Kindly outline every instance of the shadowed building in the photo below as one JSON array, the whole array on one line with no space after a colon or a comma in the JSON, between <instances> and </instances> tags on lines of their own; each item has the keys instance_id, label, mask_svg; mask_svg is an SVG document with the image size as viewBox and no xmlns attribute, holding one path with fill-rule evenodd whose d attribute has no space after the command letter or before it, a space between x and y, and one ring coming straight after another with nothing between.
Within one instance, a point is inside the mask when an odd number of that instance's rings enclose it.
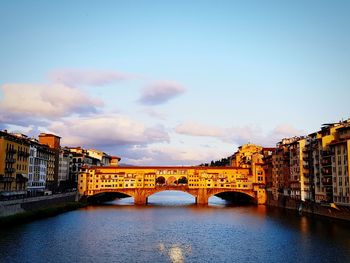
<instances>
[{"instance_id":1,"label":"shadowed building","mask_svg":"<svg viewBox=\"0 0 350 263\"><path fill-rule=\"evenodd\" d=\"M57 191L58 187L59 162L60 146L60 137L56 135L52 134L41 133L39 136L39 143L48 146L54 154L49 156L47 168L46 185L47 189L51 190L52 191Z\"/></svg>"}]
</instances>

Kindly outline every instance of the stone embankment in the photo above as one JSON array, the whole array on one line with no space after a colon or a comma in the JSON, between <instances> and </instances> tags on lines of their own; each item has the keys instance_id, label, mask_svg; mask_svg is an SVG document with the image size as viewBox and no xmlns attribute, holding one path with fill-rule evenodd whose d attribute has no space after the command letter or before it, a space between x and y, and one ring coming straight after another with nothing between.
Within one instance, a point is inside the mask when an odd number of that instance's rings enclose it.
<instances>
[{"instance_id":1,"label":"stone embankment","mask_svg":"<svg viewBox=\"0 0 350 263\"><path fill-rule=\"evenodd\" d=\"M77 192L66 193L58 194L47 196L36 197L20 199L5 201L0 201L0 228L5 227L9 225L14 225L29 222L34 220L52 216L65 212L74 210L83 207L85 204L77 201Z\"/></svg>"},{"instance_id":2,"label":"stone embankment","mask_svg":"<svg viewBox=\"0 0 350 263\"><path fill-rule=\"evenodd\" d=\"M6 201L0 201L0 217L10 216L13 215L29 211L32 211L49 207L51 206L63 204L69 202L74 202L76 199L76 192L72 192L68 193L65 193L46 196L18 199Z\"/></svg>"},{"instance_id":3,"label":"stone embankment","mask_svg":"<svg viewBox=\"0 0 350 263\"><path fill-rule=\"evenodd\" d=\"M306 202L292 199L286 196L284 196L275 201L273 198L268 198L267 203L268 206L277 207L292 210L294 210L300 214L306 214L319 216L342 220L350 222L350 207L340 206L332 204L322 204L311 202Z\"/></svg>"}]
</instances>

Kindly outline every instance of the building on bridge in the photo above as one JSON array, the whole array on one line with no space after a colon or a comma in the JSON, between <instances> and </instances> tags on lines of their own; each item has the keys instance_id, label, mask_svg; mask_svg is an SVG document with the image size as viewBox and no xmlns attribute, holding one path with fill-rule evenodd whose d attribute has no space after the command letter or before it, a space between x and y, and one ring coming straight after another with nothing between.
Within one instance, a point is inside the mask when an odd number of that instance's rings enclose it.
<instances>
[{"instance_id":1,"label":"building on bridge","mask_svg":"<svg viewBox=\"0 0 350 263\"><path fill-rule=\"evenodd\" d=\"M88 197L107 192L113 192L125 194L134 197L135 204L146 204L148 196L161 191L170 190L177 190L186 192L194 196L197 204L207 204L210 196L226 192L236 192L244 194L251 197L256 203L261 204L266 203L265 178L263 169L256 169L236 167L210 167L194 166L190 167L170 166L144 166L116 167L111 166L107 167L85 167L79 176L78 185L79 195Z\"/></svg>"}]
</instances>

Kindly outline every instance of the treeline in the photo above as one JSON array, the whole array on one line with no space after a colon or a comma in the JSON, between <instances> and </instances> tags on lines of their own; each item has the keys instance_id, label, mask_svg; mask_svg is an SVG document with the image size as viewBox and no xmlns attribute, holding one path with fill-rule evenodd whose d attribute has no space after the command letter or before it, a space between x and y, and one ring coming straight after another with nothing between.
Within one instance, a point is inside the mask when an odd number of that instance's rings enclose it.
<instances>
[{"instance_id":1,"label":"treeline","mask_svg":"<svg viewBox=\"0 0 350 263\"><path fill-rule=\"evenodd\" d=\"M230 166L230 159L228 156L227 158L223 158L220 160L213 161L215 160L213 160L209 163L203 163L198 166L204 166L208 167L213 166L220 166L218 167L226 166Z\"/></svg>"}]
</instances>

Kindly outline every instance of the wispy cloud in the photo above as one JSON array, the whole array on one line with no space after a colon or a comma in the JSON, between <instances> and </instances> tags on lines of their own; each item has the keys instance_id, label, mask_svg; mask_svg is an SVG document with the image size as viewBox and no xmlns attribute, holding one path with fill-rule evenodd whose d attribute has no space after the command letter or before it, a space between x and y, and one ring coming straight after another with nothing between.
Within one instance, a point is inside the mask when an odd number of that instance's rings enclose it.
<instances>
[{"instance_id":1,"label":"wispy cloud","mask_svg":"<svg viewBox=\"0 0 350 263\"><path fill-rule=\"evenodd\" d=\"M153 118L161 120L165 120L167 117L167 115L161 112L156 110L155 108L149 107L144 107L141 112Z\"/></svg>"},{"instance_id":2,"label":"wispy cloud","mask_svg":"<svg viewBox=\"0 0 350 263\"><path fill-rule=\"evenodd\" d=\"M166 148L158 145L147 145L145 146L138 146L129 148L124 151L124 156L123 160L124 162L136 165L157 165L161 164L166 165L198 165L204 162L208 162L212 160L220 159L223 157L229 156L232 153L228 152L222 151L216 148L200 147L187 147L186 145L179 147L169 145Z\"/></svg>"},{"instance_id":3,"label":"wispy cloud","mask_svg":"<svg viewBox=\"0 0 350 263\"><path fill-rule=\"evenodd\" d=\"M175 82L169 81L159 81L154 83L143 89L141 96L139 100L140 103L146 105L155 105L162 104L184 93L186 90L183 86Z\"/></svg>"},{"instance_id":4,"label":"wispy cloud","mask_svg":"<svg viewBox=\"0 0 350 263\"><path fill-rule=\"evenodd\" d=\"M224 131L220 128L212 125L202 124L201 124L197 122L185 122L175 127L175 131L180 134L190 135L195 136L201 136L216 137L220 137L224 135Z\"/></svg>"},{"instance_id":5,"label":"wispy cloud","mask_svg":"<svg viewBox=\"0 0 350 263\"><path fill-rule=\"evenodd\" d=\"M205 124L201 124L196 122L186 122L179 125L174 128L175 132L185 135L194 136L200 136L213 137L226 143L237 145L242 145L248 143L252 143L259 144L263 146L273 146L279 141L283 138L303 135L306 133L302 130L298 130L289 124L281 124L269 131L265 132L259 126L255 125L238 126L234 126L227 128L223 128L212 125Z\"/></svg>"},{"instance_id":6,"label":"wispy cloud","mask_svg":"<svg viewBox=\"0 0 350 263\"><path fill-rule=\"evenodd\" d=\"M60 70L56 70L50 73L49 76L50 81L54 83L60 83L76 87L77 86L101 86L110 84L116 82L125 80L138 78L137 75L121 72L109 70L92 70L70 69L62 69Z\"/></svg>"}]
</instances>

